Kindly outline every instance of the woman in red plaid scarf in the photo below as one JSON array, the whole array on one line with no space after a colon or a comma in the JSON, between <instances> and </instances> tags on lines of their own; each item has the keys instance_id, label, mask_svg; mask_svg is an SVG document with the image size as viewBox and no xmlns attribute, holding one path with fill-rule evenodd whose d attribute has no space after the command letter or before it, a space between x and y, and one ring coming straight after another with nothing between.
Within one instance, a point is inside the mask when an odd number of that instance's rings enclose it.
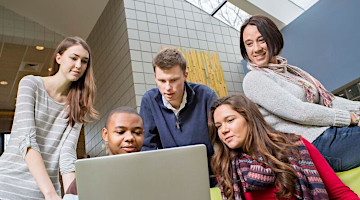
<instances>
[{"instance_id":1,"label":"woman in red plaid scarf","mask_svg":"<svg viewBox=\"0 0 360 200\"><path fill-rule=\"evenodd\" d=\"M217 178L222 194L223 199L233 199L237 200L246 199L354 199L359 199L357 195L346 186L340 180L321 154L313 145L303 138L295 134L284 133L277 131L266 123L262 115L255 104L243 95L235 95L216 100L211 107L208 122L210 134L211 142L216 150L211 163L213 171Z\"/></svg>"}]
</instances>

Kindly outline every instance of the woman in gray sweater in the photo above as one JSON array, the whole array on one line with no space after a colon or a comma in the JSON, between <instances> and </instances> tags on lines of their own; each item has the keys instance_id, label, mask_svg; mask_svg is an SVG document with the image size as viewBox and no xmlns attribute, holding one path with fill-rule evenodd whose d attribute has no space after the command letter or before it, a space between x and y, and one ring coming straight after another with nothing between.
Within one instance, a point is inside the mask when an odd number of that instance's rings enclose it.
<instances>
[{"instance_id":1,"label":"woman in gray sweater","mask_svg":"<svg viewBox=\"0 0 360 200\"><path fill-rule=\"evenodd\" d=\"M89 46L79 37L68 37L61 42L53 55L52 66L55 75L44 77L30 75L22 78L19 84L17 96L15 114L9 142L5 152L0 158L0 199L9 199L13 200L32 199L60 200L61 186L59 180L59 170L61 174L65 191L75 177L76 147L82 124L89 121L89 117L96 117L96 112L93 107L95 88Z\"/></svg>"},{"instance_id":2,"label":"woman in gray sweater","mask_svg":"<svg viewBox=\"0 0 360 200\"><path fill-rule=\"evenodd\" d=\"M240 43L241 53L244 59L248 61L247 67L251 70L244 78L243 85L245 95L258 105L267 122L280 132L291 132L300 134L306 139L314 144L324 156L335 171L345 171L360 166L360 125L359 121L360 107L360 102L352 101L334 96L326 90L320 82L302 69L288 64L286 59L278 56L283 47L283 39L281 33L273 22L265 16L255 15L245 21L241 28L240 39Z\"/></svg>"}]
</instances>

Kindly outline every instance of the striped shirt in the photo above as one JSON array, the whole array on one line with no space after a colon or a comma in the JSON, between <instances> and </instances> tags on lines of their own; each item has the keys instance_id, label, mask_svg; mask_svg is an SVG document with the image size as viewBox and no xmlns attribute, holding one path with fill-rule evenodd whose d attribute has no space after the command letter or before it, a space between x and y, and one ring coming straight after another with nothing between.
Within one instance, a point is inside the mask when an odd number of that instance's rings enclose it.
<instances>
[{"instance_id":1,"label":"striped shirt","mask_svg":"<svg viewBox=\"0 0 360 200\"><path fill-rule=\"evenodd\" d=\"M26 199L45 199L33 177L30 173L24 159L28 148L38 151L42 157L49 176L58 194L61 195L61 188L59 180L59 173L64 174L75 171L76 151L77 142L82 124L76 123L73 128L68 124L67 113L67 109L64 109L65 105L54 101L48 94L45 88L41 77L29 75L22 78L19 84L14 120L9 142L5 152L0 158L0 200L9 199L9 200Z\"/></svg>"}]
</instances>

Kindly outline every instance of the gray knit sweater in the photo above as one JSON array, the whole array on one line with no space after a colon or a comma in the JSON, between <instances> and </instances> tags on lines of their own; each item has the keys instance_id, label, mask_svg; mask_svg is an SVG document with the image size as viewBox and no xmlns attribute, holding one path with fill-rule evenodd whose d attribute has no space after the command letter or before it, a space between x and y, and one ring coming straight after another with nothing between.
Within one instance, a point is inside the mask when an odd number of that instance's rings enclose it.
<instances>
[{"instance_id":1,"label":"gray knit sweater","mask_svg":"<svg viewBox=\"0 0 360 200\"><path fill-rule=\"evenodd\" d=\"M267 122L277 130L282 132L295 133L301 135L310 142L314 141L322 132L331 126L337 126L342 127L350 125L350 110L360 110L360 102L352 101L343 98L337 97L332 101L334 107L330 108L320 105L320 99L318 94L317 94L313 103L307 102L304 90L299 86L288 81L276 74L272 74L260 71L249 71L243 81L243 87L245 95L259 106L259 108Z\"/></svg>"},{"instance_id":2,"label":"gray knit sweater","mask_svg":"<svg viewBox=\"0 0 360 200\"><path fill-rule=\"evenodd\" d=\"M30 173L24 160L28 147L40 152L49 176L57 192L60 196L61 187L59 181L59 168L62 175L76 170L74 164L76 158L76 146L81 127L81 124L77 124L73 127L68 125L67 112L63 104L56 102L48 95L43 84L41 77L35 76L27 76L20 80L17 98L14 122L12 128L10 140L5 152L0 158L0 200L8 199L12 200L23 199L45 199L37 185L33 177Z\"/></svg>"}]
</instances>

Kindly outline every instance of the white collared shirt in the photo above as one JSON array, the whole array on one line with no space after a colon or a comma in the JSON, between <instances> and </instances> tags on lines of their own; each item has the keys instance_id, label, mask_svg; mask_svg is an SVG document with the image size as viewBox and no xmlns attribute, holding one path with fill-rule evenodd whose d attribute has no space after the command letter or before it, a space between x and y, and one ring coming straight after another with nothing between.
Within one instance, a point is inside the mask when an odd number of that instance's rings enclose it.
<instances>
[{"instance_id":1,"label":"white collared shirt","mask_svg":"<svg viewBox=\"0 0 360 200\"><path fill-rule=\"evenodd\" d=\"M187 103L187 95L186 88L184 88L184 92L181 104L180 105L179 109L175 109L165 98L162 94L162 98L164 106L173 111L177 119L178 117L178 115L180 111L184 108L186 103Z\"/></svg>"}]
</instances>

